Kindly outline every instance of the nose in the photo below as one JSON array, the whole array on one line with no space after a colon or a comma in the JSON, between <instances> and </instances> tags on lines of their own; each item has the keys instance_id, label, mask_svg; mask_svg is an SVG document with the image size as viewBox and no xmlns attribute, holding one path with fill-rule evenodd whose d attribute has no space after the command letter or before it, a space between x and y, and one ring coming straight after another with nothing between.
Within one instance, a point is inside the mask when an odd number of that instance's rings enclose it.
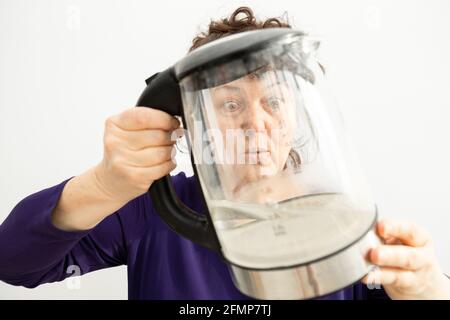
<instances>
[{"instance_id":1,"label":"nose","mask_svg":"<svg viewBox=\"0 0 450 320\"><path fill-rule=\"evenodd\" d=\"M254 131L257 132L265 131L269 130L269 124L270 118L261 105L257 102L254 102L249 105L243 118L243 122L241 124L241 129Z\"/></svg>"}]
</instances>

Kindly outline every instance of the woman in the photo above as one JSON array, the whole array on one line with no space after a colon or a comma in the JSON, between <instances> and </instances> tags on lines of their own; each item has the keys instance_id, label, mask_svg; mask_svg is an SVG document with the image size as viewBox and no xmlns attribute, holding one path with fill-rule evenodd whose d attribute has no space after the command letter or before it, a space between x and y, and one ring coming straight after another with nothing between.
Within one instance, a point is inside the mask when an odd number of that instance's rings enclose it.
<instances>
[{"instance_id":1,"label":"woman","mask_svg":"<svg viewBox=\"0 0 450 320\"><path fill-rule=\"evenodd\" d=\"M170 135L181 125L178 120L159 110L142 107L134 107L106 119L104 137L104 156L101 162L78 176L67 179L59 184L30 195L18 203L0 227L0 279L8 283L32 288L44 283L60 281L72 274L67 272L77 266L82 274L96 270L126 264L128 268L129 299L249 299L234 287L225 264L216 253L192 243L172 232L153 210L147 191L152 182L168 174L176 165L172 160L174 142ZM433 252L431 237L421 228L411 223L383 219L377 226L378 235L386 240L386 244L371 250L368 259L380 267L362 282L381 283L385 290L370 290L362 283L358 283L321 299L363 299L382 298L405 299L450 299L450 280L442 273ZM195 38L191 50L227 35L248 30L272 27L291 27L276 17L263 22L257 21L249 8L243 7L238 9L227 19L211 23L208 32ZM201 200L199 185L182 173L173 177L173 183L181 201L197 211L204 212L205 208ZM256 160L263 168L282 169L290 157L296 163L288 148L278 148L276 161L265 152L259 152ZM267 124L258 111L246 118L250 127ZM248 170L243 166L239 175L253 182L260 171ZM236 184L237 195L241 191Z\"/></svg>"}]
</instances>

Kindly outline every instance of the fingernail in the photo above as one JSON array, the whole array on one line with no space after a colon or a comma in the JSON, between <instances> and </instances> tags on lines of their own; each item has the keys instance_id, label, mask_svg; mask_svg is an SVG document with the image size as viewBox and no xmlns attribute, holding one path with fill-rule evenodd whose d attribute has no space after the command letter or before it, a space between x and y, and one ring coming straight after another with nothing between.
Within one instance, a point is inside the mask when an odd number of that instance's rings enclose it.
<instances>
[{"instance_id":1,"label":"fingernail","mask_svg":"<svg viewBox=\"0 0 450 320\"><path fill-rule=\"evenodd\" d=\"M172 118L173 126L176 127L180 126L180 121L176 118L174 117Z\"/></svg>"},{"instance_id":2,"label":"fingernail","mask_svg":"<svg viewBox=\"0 0 450 320\"><path fill-rule=\"evenodd\" d=\"M182 138L184 135L184 129L182 128L178 129L177 128L176 133L178 138Z\"/></svg>"}]
</instances>

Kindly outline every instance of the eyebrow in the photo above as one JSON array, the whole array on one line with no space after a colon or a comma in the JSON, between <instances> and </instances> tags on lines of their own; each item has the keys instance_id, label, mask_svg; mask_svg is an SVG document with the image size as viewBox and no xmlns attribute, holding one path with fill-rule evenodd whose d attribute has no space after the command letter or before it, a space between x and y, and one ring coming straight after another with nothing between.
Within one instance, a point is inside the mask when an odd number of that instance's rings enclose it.
<instances>
[{"instance_id":1,"label":"eyebrow","mask_svg":"<svg viewBox=\"0 0 450 320\"><path fill-rule=\"evenodd\" d=\"M265 86L265 89L269 89L270 88L277 85L287 85L287 80L283 78L284 79L278 79L275 81L271 81L269 85Z\"/></svg>"},{"instance_id":2,"label":"eyebrow","mask_svg":"<svg viewBox=\"0 0 450 320\"><path fill-rule=\"evenodd\" d=\"M236 91L240 92L241 90L241 88L236 86L228 85L224 85L219 87L213 88L213 91L217 91L219 90L226 89L232 91Z\"/></svg>"},{"instance_id":3,"label":"eyebrow","mask_svg":"<svg viewBox=\"0 0 450 320\"><path fill-rule=\"evenodd\" d=\"M236 86L228 85L224 85L219 87L213 88L213 90L214 92L219 90L226 89L231 91L240 92L241 90L241 88ZM281 79L274 82L272 82L263 89L269 89L274 86L279 85L286 85L287 83L288 82L284 79L281 80Z\"/></svg>"}]
</instances>

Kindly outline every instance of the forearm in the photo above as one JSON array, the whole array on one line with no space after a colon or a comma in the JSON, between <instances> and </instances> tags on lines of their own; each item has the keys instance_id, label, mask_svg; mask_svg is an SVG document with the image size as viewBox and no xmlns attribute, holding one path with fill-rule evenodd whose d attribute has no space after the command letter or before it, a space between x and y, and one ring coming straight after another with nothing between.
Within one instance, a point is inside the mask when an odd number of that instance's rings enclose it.
<instances>
[{"instance_id":1,"label":"forearm","mask_svg":"<svg viewBox=\"0 0 450 320\"><path fill-rule=\"evenodd\" d=\"M52 223L58 228L67 231L72 231L87 230L94 227L106 217L113 213L125 205L126 202L115 199L106 193L103 189L98 179L96 172L96 167L94 167L71 179L65 186L56 207L52 213Z\"/></svg>"}]
</instances>

